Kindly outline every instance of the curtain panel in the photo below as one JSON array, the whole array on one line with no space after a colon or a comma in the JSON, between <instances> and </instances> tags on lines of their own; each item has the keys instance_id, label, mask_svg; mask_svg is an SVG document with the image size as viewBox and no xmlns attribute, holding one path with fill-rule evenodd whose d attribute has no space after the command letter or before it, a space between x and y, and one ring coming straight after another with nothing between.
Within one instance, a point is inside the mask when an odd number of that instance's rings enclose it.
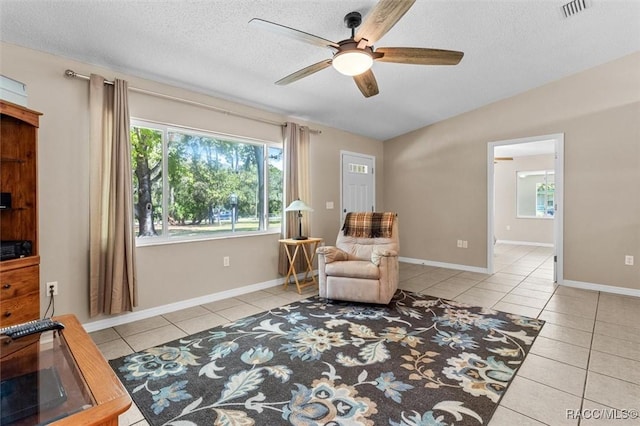
<instances>
[{"instance_id":1,"label":"curtain panel","mask_svg":"<svg viewBox=\"0 0 640 426\"><path fill-rule=\"evenodd\" d=\"M285 170L284 177L285 202L283 207L286 208L293 200L300 199L312 207L310 196L309 167L309 152L310 140L308 127L299 125L288 121L283 127L284 153ZM298 223L297 212L285 212L282 238L289 238L298 235ZM283 247L281 245L279 255L278 273L286 276L289 266L289 262ZM309 212L304 212L302 220L302 235L310 235L310 229ZM296 260L296 270L303 271L306 267L303 256Z\"/></svg>"},{"instance_id":2,"label":"curtain panel","mask_svg":"<svg viewBox=\"0 0 640 426\"><path fill-rule=\"evenodd\" d=\"M114 85L106 85L104 77L92 74L90 80L90 259L89 271L90 279L90 313L92 317L101 314L115 314L132 310L137 304L137 295L135 265L135 236L133 226L133 207L131 154L127 81L115 79Z\"/></svg>"}]
</instances>

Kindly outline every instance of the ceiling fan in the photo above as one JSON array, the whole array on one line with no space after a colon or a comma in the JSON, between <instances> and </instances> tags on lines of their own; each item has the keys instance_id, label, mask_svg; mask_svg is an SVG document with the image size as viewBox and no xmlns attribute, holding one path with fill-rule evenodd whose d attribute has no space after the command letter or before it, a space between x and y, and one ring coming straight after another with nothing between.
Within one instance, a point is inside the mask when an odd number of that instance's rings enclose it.
<instances>
[{"instance_id":1,"label":"ceiling fan","mask_svg":"<svg viewBox=\"0 0 640 426\"><path fill-rule=\"evenodd\" d=\"M277 81L277 85L287 85L331 66L341 73L352 77L359 89L366 98L379 94L377 82L371 70L374 61L424 65L457 65L463 57L464 52L426 48L400 47L382 47L375 50L373 45L396 24L417 0L380 0L374 7L363 22L360 12L349 12L344 19L345 25L351 29L351 38L335 42L292 28L258 18L251 19L249 23L275 33L321 47L329 48L334 52L332 59L327 59L301 69ZM355 29L359 27L357 34Z\"/></svg>"}]
</instances>

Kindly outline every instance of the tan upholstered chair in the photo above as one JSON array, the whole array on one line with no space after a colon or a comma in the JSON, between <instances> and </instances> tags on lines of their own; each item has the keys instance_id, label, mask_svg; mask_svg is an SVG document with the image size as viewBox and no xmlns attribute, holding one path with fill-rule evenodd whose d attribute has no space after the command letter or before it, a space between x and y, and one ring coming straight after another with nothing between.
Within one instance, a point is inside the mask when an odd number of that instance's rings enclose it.
<instances>
[{"instance_id":1,"label":"tan upholstered chair","mask_svg":"<svg viewBox=\"0 0 640 426\"><path fill-rule=\"evenodd\" d=\"M317 249L319 277L319 296L324 298L360 302L380 304L388 304L392 298L398 286L399 274L398 251L399 253L398 220L396 216L393 224L390 238L368 238L345 236L343 230L339 231L335 246L325 246Z\"/></svg>"}]
</instances>

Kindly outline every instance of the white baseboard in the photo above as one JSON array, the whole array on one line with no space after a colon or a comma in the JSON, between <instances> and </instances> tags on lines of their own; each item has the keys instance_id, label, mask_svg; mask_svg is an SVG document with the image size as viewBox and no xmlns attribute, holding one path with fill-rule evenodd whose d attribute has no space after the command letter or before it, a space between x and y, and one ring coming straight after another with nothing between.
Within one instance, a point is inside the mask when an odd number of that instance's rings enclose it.
<instances>
[{"instance_id":1,"label":"white baseboard","mask_svg":"<svg viewBox=\"0 0 640 426\"><path fill-rule=\"evenodd\" d=\"M471 272L484 273L488 273L488 269L486 268L477 267L466 265L455 264L440 262L418 259L403 257L399 257L399 261L414 264L438 267Z\"/></svg>"},{"instance_id":2,"label":"white baseboard","mask_svg":"<svg viewBox=\"0 0 640 426\"><path fill-rule=\"evenodd\" d=\"M103 319L83 324L84 329L89 333L124 324L208 303L278 286L283 284L282 278L240 287L186 300ZM640 297L640 289L635 289L569 280L564 280L559 284L565 286L635 297ZM486 268L432 261L403 257L398 257L401 262L481 273L489 273ZM303 278L304 274L299 274L299 278Z\"/></svg>"},{"instance_id":3,"label":"white baseboard","mask_svg":"<svg viewBox=\"0 0 640 426\"><path fill-rule=\"evenodd\" d=\"M536 246L543 247L554 247L553 243L531 242L525 241L503 240L496 240L496 243L506 244L513 245Z\"/></svg>"},{"instance_id":4,"label":"white baseboard","mask_svg":"<svg viewBox=\"0 0 640 426\"><path fill-rule=\"evenodd\" d=\"M591 283L569 280L565 280L558 284L565 286L578 288L588 290L597 291L622 295L627 296L640 297L640 289L634 289L622 287L613 286L601 284Z\"/></svg>"},{"instance_id":5,"label":"white baseboard","mask_svg":"<svg viewBox=\"0 0 640 426\"><path fill-rule=\"evenodd\" d=\"M82 324L86 332L88 333L144 319L160 315L225 299L277 286L283 285L283 278L280 278L272 280L223 291L164 305L124 314L95 321ZM304 273L298 274L299 278L304 278ZM293 285L295 290L295 283L289 285Z\"/></svg>"}]
</instances>

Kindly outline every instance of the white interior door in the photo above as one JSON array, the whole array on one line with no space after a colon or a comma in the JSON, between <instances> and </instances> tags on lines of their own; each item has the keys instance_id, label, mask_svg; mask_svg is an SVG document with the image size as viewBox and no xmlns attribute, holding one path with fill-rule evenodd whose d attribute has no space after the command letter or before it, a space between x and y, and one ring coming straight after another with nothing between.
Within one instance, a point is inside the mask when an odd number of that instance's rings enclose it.
<instances>
[{"instance_id":1,"label":"white interior door","mask_svg":"<svg viewBox=\"0 0 640 426\"><path fill-rule=\"evenodd\" d=\"M359 154L347 152L341 152L342 169L341 178L342 183L341 208L341 221L343 222L347 212L375 211L375 184L374 171L375 157Z\"/></svg>"}]
</instances>

